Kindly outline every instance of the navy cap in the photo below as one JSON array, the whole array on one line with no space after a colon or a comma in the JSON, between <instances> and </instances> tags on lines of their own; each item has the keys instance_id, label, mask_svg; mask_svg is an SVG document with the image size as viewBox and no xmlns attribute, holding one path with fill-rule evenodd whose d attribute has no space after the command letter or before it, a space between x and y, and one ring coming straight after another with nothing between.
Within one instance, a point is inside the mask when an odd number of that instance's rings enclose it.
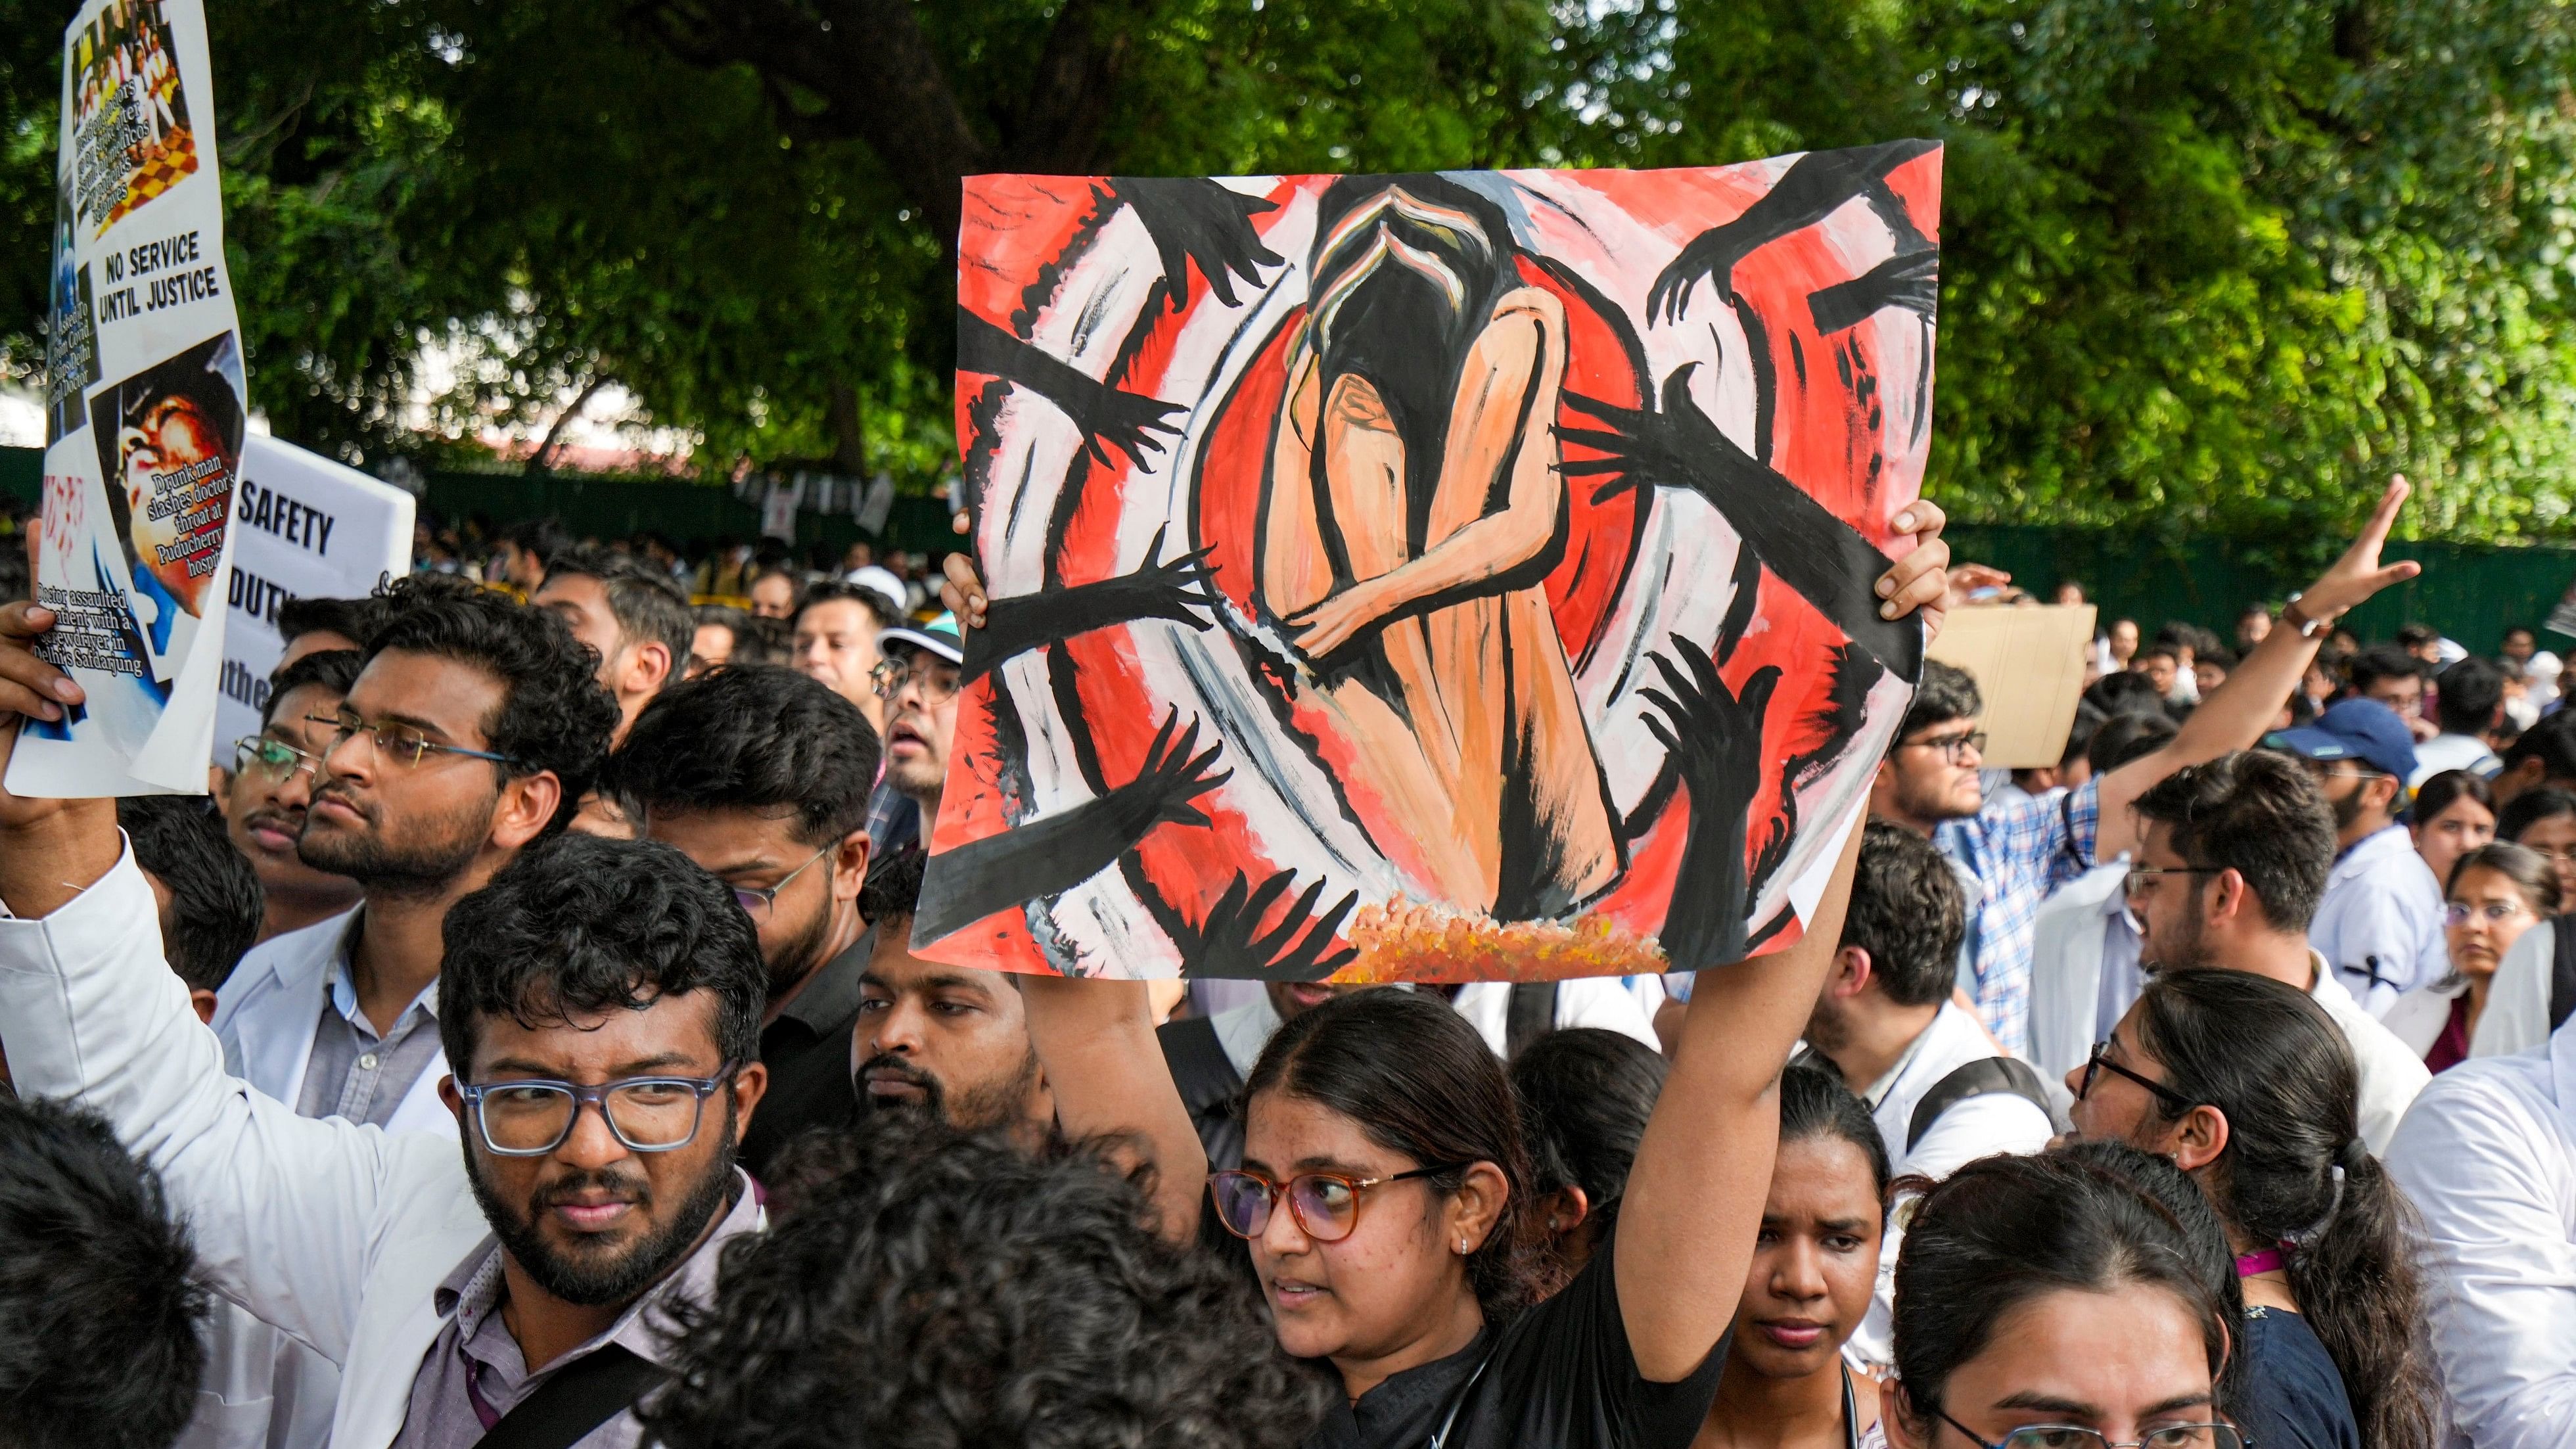
<instances>
[{"instance_id":1,"label":"navy cap","mask_svg":"<svg viewBox=\"0 0 2576 1449\"><path fill-rule=\"evenodd\" d=\"M2315 760L2353 759L2405 783L2413 775L2417 762L2412 736L2404 722L2391 708L2375 700L2355 698L2338 702L2322 713L2311 725L2271 734L2265 744Z\"/></svg>"}]
</instances>

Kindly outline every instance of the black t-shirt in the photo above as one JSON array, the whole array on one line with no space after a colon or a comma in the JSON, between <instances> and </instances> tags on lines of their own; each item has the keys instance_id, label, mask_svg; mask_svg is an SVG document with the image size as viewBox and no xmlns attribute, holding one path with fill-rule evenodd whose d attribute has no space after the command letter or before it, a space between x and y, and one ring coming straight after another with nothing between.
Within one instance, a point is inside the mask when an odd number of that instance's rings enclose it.
<instances>
[{"instance_id":1,"label":"black t-shirt","mask_svg":"<svg viewBox=\"0 0 2576 1449\"><path fill-rule=\"evenodd\" d=\"M856 1099L852 1068L852 1038L861 1005L860 977L873 948L873 931L827 962L760 1035L761 1060L768 1066L767 1090L739 1147L740 1162L756 1178L765 1174L780 1148L809 1128L846 1126L853 1118Z\"/></svg>"},{"instance_id":2,"label":"black t-shirt","mask_svg":"<svg viewBox=\"0 0 2576 1449\"><path fill-rule=\"evenodd\" d=\"M1449 1449L1685 1449L1695 1437L1717 1392L1728 1348L1723 1336L1693 1374L1674 1384L1650 1383L1641 1377L1632 1356L1617 1297L1612 1248L1606 1241L1566 1289L1499 1327L1490 1324L1469 1347L1447 1358L1393 1375L1352 1405L1339 1399L1304 1449L1425 1449L1454 1404L1459 1408L1446 1442Z\"/></svg>"},{"instance_id":3,"label":"black t-shirt","mask_svg":"<svg viewBox=\"0 0 2576 1449\"><path fill-rule=\"evenodd\" d=\"M2295 1313L2255 1306L2246 1311L2243 1431L2258 1449L2359 1449L2360 1437L2344 1382L2334 1362L2310 1327Z\"/></svg>"}]
</instances>

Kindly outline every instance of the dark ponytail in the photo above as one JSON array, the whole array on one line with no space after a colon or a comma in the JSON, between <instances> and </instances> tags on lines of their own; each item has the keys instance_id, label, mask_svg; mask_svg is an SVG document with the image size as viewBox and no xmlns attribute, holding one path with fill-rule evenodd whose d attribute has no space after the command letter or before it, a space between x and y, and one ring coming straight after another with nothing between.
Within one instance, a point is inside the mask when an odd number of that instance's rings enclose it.
<instances>
[{"instance_id":1,"label":"dark ponytail","mask_svg":"<svg viewBox=\"0 0 2576 1449\"><path fill-rule=\"evenodd\" d=\"M1552 1289L1537 1244L1525 1241L1523 1218L1529 1210L1531 1173L1512 1091L1501 1063L1479 1034L1442 1000L1428 994L1383 990L1350 993L1310 1009L1287 1022L1267 1043L1245 1086L1246 1104L1268 1092L1284 1093L1351 1119L1375 1145L1425 1164L1491 1162L1506 1179L1507 1199L1493 1229L1465 1261L1471 1284L1489 1319L1506 1318ZM1436 1192L1453 1195L1465 1181L1464 1169L1429 1179Z\"/></svg>"},{"instance_id":2,"label":"dark ponytail","mask_svg":"<svg viewBox=\"0 0 2576 1449\"><path fill-rule=\"evenodd\" d=\"M1573 1185L1585 1193L1596 1242L1614 1226L1636 1152L1669 1070L1662 1055L1627 1035L1599 1028L1570 1028L1548 1032L1520 1053L1508 1070L1531 1163L1530 1187L1534 1196L1550 1195Z\"/></svg>"},{"instance_id":3,"label":"dark ponytail","mask_svg":"<svg viewBox=\"0 0 2576 1449\"><path fill-rule=\"evenodd\" d=\"M2435 1439L2436 1385L2423 1336L2420 1275L2408 1246L2408 1208L2384 1169L2357 1138L2358 1073L2344 1033L2306 993L2267 978L2213 970L2167 972L2151 978L2136 1009L2139 1042L2176 1092L2225 1114L2229 1141L2205 1177L2215 1206L2249 1249L2283 1249L2291 1294L2343 1379L2365 1449L2429 1449Z\"/></svg>"},{"instance_id":4,"label":"dark ponytail","mask_svg":"<svg viewBox=\"0 0 2576 1449\"><path fill-rule=\"evenodd\" d=\"M1973 1161L1927 1189L1909 1223L1895 1272L1893 1344L1904 1409L1926 1431L1954 1373L1984 1350L2004 1317L2034 1299L2056 1291L2110 1292L2131 1284L2172 1294L2200 1329L2202 1350L2214 1385L2220 1381L2233 1327L2206 1277L2205 1256L2174 1213L2124 1175L2063 1152L2033 1156L1997 1155ZM1905 1179L1896 1186L1905 1192L1921 1179Z\"/></svg>"}]
</instances>

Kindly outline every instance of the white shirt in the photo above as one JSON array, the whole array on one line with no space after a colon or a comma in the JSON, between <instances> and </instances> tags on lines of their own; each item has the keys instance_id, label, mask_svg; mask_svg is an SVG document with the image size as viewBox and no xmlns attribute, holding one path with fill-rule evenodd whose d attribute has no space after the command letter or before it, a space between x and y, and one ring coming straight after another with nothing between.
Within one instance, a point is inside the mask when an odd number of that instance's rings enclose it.
<instances>
[{"instance_id":1,"label":"white shirt","mask_svg":"<svg viewBox=\"0 0 2576 1449\"><path fill-rule=\"evenodd\" d=\"M2535 1049L2547 1041L2552 1033L2549 1018L2551 983L2555 965L2556 930L2548 919L2526 930L2506 952L2490 985L2488 1001L2471 1032L2470 1054L2473 1058L2507 1055Z\"/></svg>"},{"instance_id":2,"label":"white shirt","mask_svg":"<svg viewBox=\"0 0 2576 1449\"><path fill-rule=\"evenodd\" d=\"M2467 770L2489 780L2501 769L2501 763L2484 742L2475 736L2445 732L2416 746L2417 768L2407 781L2409 789L2419 787L2434 774L2455 769Z\"/></svg>"},{"instance_id":3,"label":"white shirt","mask_svg":"<svg viewBox=\"0 0 2576 1449\"><path fill-rule=\"evenodd\" d=\"M2086 1061L2093 1044L2108 1037L2113 1026L2143 989L2140 934L2126 906L2124 884L2129 866L2125 856L2097 867L2060 888L2041 907L2035 922L2029 1057L2056 1096L2064 1093L2060 1078Z\"/></svg>"},{"instance_id":4,"label":"white shirt","mask_svg":"<svg viewBox=\"0 0 2576 1449\"><path fill-rule=\"evenodd\" d=\"M2392 824L2354 843L2336 860L2308 934L2311 946L2325 957L2356 999L2375 1015L2385 1011L2405 991L2448 974L2447 947L2443 933L2445 906L2440 888L2402 825Z\"/></svg>"},{"instance_id":5,"label":"white shirt","mask_svg":"<svg viewBox=\"0 0 2576 1449\"><path fill-rule=\"evenodd\" d=\"M2358 1124L2362 1138L2375 1155L2385 1153L2402 1117L2432 1077L2422 1058L2355 1002L2338 977L2312 949L2311 962L2314 977L2310 994L2344 1032L2355 1059L2359 1083Z\"/></svg>"},{"instance_id":6,"label":"white shirt","mask_svg":"<svg viewBox=\"0 0 2576 1449\"><path fill-rule=\"evenodd\" d=\"M1909 1152L1906 1140L1915 1108L1949 1073L1972 1062L2004 1054L1974 1015L1945 999L1934 1019L1885 1075L1858 1094L1870 1110L1896 1176L1944 1177L1971 1160L2001 1153L2035 1153L2044 1149L2056 1130L2048 1114L2020 1096L1998 1092L1963 1099L1941 1114ZM1847 1356L1873 1369L1892 1365L1892 1280L1903 1237L1892 1220L1882 1247L1872 1306L1846 1347Z\"/></svg>"},{"instance_id":7,"label":"white shirt","mask_svg":"<svg viewBox=\"0 0 2576 1449\"><path fill-rule=\"evenodd\" d=\"M2428 1305L2433 1347L2441 1367L2453 1432L2481 1449L2561 1449L2576 1438L2576 1023L2531 1052L2463 1063L2446 1073L2420 1096L2386 1155L2387 1167L2420 1214L2430 1274Z\"/></svg>"},{"instance_id":8,"label":"white shirt","mask_svg":"<svg viewBox=\"0 0 2576 1449\"><path fill-rule=\"evenodd\" d=\"M2452 976L2420 986L2400 997L2380 1020L2382 1025L2420 1058L2430 1051L2448 1024L2453 1002L2468 991L2469 983L2466 977Z\"/></svg>"}]
</instances>

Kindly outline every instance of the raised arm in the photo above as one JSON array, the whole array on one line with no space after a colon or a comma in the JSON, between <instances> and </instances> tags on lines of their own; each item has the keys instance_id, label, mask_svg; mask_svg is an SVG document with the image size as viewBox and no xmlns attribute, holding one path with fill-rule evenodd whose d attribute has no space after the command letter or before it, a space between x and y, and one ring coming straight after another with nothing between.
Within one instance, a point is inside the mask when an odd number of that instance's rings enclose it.
<instances>
[{"instance_id":1,"label":"raised arm","mask_svg":"<svg viewBox=\"0 0 2576 1449\"><path fill-rule=\"evenodd\" d=\"M0 1042L19 1092L79 1100L103 1112L127 1147L156 1167L190 1224L201 1261L218 1291L336 1362L346 1353L360 1287L385 1198L392 1152L382 1132L337 1121L306 1120L225 1075L220 1045L190 1007L186 987L164 962L153 894L122 843L112 801L21 800L0 789L0 896L16 919L0 920ZM27 646L53 623L48 613L16 603L0 612L0 775L13 754L21 710L41 715L44 701L80 702ZM411 1149L454 1161L452 1143L420 1136Z\"/></svg>"},{"instance_id":2,"label":"raised arm","mask_svg":"<svg viewBox=\"0 0 2576 1449\"><path fill-rule=\"evenodd\" d=\"M1862 831L1855 820L1827 888L1798 942L1773 954L1700 971L1669 1076L1639 1147L1625 1193L1614 1248L1618 1299L1633 1356L1644 1379L1676 1383L1700 1365L1729 1326L1746 1280L1778 1145L1778 1079L1817 999L1837 948Z\"/></svg>"},{"instance_id":3,"label":"raised arm","mask_svg":"<svg viewBox=\"0 0 2576 1449\"><path fill-rule=\"evenodd\" d=\"M1208 1170L1206 1154L1163 1056L1152 1021L1147 983L1028 975L1019 978L1031 1039L1054 1097L1060 1128L1072 1140L1104 1140L1126 1166L1149 1169L1157 1232L1186 1245L1195 1239Z\"/></svg>"},{"instance_id":4,"label":"raised arm","mask_svg":"<svg viewBox=\"0 0 2576 1449\"><path fill-rule=\"evenodd\" d=\"M2381 566L2380 551L2411 486L2399 475L2393 477L2367 526L2339 559L2295 601L2283 627L2274 628L2218 689L2204 699L2166 746L2103 777L2099 785L2099 824L2093 858L2105 861L2136 847L2138 823L2130 806L2147 790L2182 768L2258 744L2273 725L2318 650L2321 638L2303 637L2300 620L2330 623L2389 585L2416 576L2421 566L2409 560Z\"/></svg>"}]
</instances>

